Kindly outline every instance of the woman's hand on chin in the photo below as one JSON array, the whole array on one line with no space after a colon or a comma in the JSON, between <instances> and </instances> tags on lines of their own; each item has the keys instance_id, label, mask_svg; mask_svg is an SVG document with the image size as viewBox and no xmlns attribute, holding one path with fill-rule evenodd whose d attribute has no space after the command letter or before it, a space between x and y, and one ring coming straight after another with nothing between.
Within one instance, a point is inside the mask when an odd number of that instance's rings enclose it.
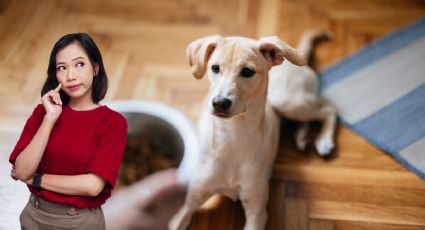
<instances>
[{"instance_id":1,"label":"woman's hand on chin","mask_svg":"<svg viewBox=\"0 0 425 230\"><path fill-rule=\"evenodd\" d=\"M48 91L47 93L42 96L41 101L46 111L45 119L46 118L50 120L56 121L57 119L60 115L62 111L62 103L59 91L61 89L62 85L60 82L59 85L53 90Z\"/></svg>"}]
</instances>

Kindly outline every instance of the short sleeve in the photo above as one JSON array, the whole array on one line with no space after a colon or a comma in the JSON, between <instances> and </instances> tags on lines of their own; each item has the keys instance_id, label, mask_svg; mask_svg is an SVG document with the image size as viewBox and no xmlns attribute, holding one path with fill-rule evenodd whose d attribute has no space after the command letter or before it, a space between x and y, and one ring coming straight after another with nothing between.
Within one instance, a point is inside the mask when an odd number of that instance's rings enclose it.
<instances>
[{"instance_id":1,"label":"short sleeve","mask_svg":"<svg viewBox=\"0 0 425 230\"><path fill-rule=\"evenodd\" d=\"M9 158L9 162L13 164L15 164L16 159L20 153L24 150L31 141L34 136L38 130L43 120L43 119L45 112L44 108L42 104L39 104L33 111L31 115L28 119L24 127L20 137L11 154Z\"/></svg>"},{"instance_id":2,"label":"short sleeve","mask_svg":"<svg viewBox=\"0 0 425 230\"><path fill-rule=\"evenodd\" d=\"M114 116L113 120L104 130L100 135L100 138L96 153L89 163L86 173L93 173L101 177L107 181L109 185L113 188L115 185L119 170L123 157L126 144L127 130L127 123L124 117L120 116Z\"/></svg>"}]
</instances>

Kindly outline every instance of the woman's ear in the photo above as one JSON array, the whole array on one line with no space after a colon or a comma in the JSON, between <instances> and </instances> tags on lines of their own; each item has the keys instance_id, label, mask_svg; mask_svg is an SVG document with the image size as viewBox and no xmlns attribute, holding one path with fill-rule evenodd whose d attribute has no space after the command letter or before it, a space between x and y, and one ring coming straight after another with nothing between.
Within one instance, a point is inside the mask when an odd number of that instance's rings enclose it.
<instances>
[{"instance_id":1,"label":"woman's ear","mask_svg":"<svg viewBox=\"0 0 425 230\"><path fill-rule=\"evenodd\" d=\"M96 64L94 66L94 77L96 77L99 73L99 66L100 65Z\"/></svg>"}]
</instances>

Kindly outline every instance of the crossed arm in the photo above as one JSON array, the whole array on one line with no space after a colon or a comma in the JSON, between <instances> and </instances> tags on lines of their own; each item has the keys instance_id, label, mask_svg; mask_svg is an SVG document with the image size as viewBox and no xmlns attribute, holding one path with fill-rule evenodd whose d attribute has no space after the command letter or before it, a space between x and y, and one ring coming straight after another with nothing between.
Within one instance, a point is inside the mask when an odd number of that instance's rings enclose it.
<instances>
[{"instance_id":1,"label":"crossed arm","mask_svg":"<svg viewBox=\"0 0 425 230\"><path fill-rule=\"evenodd\" d=\"M49 138L50 133L56 120L47 115L46 115L43 120L41 125L31 141L28 145L19 155L16 159L14 167L11 172L11 176L16 180L20 180L28 184L32 184L32 179L41 160ZM62 175L43 174L41 186L44 189L59 193L66 195L73 195L96 196L102 191L105 185L105 180L97 175L92 173L91 173L72 176Z\"/></svg>"},{"instance_id":2,"label":"crossed arm","mask_svg":"<svg viewBox=\"0 0 425 230\"><path fill-rule=\"evenodd\" d=\"M67 195L97 196L103 189L105 184L105 180L97 175L92 173L77 175L72 176L62 175L44 174L42 180L41 187L47 190ZM32 184L33 177L23 182L28 184Z\"/></svg>"},{"instance_id":3,"label":"crossed arm","mask_svg":"<svg viewBox=\"0 0 425 230\"><path fill-rule=\"evenodd\" d=\"M11 171L11 177L16 180L20 180L28 184L32 184L33 178L42 158L49 139L50 133L62 111L62 102L59 94L62 84L60 84L53 90L51 90L42 96L41 101L46 111L41 124L35 135L27 146L19 155L15 160L15 164ZM44 174L42 178L41 185L42 188L48 190L66 195L73 195L96 196L102 191L105 185L106 181L97 175L92 173L76 175L73 176L61 175Z\"/></svg>"}]
</instances>

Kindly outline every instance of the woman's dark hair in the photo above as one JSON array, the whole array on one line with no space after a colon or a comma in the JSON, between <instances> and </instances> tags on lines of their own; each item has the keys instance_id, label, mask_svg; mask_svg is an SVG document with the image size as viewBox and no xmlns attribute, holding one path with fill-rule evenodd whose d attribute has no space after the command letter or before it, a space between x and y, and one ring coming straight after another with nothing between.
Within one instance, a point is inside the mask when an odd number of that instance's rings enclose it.
<instances>
[{"instance_id":1,"label":"woman's dark hair","mask_svg":"<svg viewBox=\"0 0 425 230\"><path fill-rule=\"evenodd\" d=\"M96 75L93 79L92 90L92 99L94 103L97 103L104 98L105 94L106 94L108 82L101 55L99 50L92 38L88 35L84 33L77 33L73 34L68 34L59 39L54 46L51 52L47 72L47 78L45 82L41 91L41 97L49 91L55 89L59 83L56 77L56 57L57 53L66 47L71 44L76 43L81 46L87 55L93 67L93 69ZM70 98L63 90L59 91L61 98L63 104L69 104ZM95 65L99 66L98 67L98 71L96 71Z\"/></svg>"}]
</instances>

